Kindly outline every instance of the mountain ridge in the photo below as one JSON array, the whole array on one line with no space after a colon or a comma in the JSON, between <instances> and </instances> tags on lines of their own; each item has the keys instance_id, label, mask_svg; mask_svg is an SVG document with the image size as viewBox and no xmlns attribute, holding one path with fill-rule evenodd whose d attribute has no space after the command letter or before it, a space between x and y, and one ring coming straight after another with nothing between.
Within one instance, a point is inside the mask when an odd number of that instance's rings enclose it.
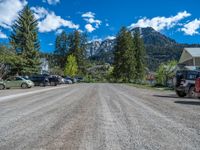
<instances>
[{"instance_id":1,"label":"mountain ridge","mask_svg":"<svg viewBox=\"0 0 200 150\"><path fill-rule=\"evenodd\" d=\"M155 70L161 63L166 62L172 60L179 60L181 54L184 47L200 47L200 44L182 44L177 42L173 39L157 31L150 27L145 28L141 28L137 27L130 30L130 31L133 35L136 31L140 32L141 36L143 39L146 51L146 59L147 67L151 70L155 71ZM106 39L101 42L99 41L94 41L90 43L88 43L87 55L90 59L104 62L112 64L114 56L113 55L115 43L115 39Z\"/></svg>"}]
</instances>

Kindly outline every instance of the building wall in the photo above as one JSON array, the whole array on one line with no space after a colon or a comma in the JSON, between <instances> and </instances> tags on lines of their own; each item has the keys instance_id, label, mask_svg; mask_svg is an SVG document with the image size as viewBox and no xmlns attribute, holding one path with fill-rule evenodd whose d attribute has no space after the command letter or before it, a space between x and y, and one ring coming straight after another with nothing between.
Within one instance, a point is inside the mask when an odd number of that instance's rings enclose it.
<instances>
[{"instance_id":1,"label":"building wall","mask_svg":"<svg viewBox=\"0 0 200 150\"><path fill-rule=\"evenodd\" d=\"M193 63L193 59L189 59L191 60L186 61L180 64L183 64L187 66L193 66L194 64Z\"/></svg>"},{"instance_id":2,"label":"building wall","mask_svg":"<svg viewBox=\"0 0 200 150\"><path fill-rule=\"evenodd\" d=\"M50 72L49 71L49 67L48 60L46 58L42 58L41 61L41 72L40 70L41 74L46 73Z\"/></svg>"},{"instance_id":3,"label":"building wall","mask_svg":"<svg viewBox=\"0 0 200 150\"><path fill-rule=\"evenodd\" d=\"M200 66L200 58L195 58L195 64L196 66Z\"/></svg>"}]
</instances>

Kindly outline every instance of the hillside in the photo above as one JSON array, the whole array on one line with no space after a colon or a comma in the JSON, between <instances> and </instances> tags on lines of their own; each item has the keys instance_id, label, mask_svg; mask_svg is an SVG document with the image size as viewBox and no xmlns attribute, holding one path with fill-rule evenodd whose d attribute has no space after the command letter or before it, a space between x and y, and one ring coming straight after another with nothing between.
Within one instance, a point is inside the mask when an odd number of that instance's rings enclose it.
<instances>
[{"instance_id":1,"label":"hillside","mask_svg":"<svg viewBox=\"0 0 200 150\"><path fill-rule=\"evenodd\" d=\"M148 28L136 28L129 30L133 33L137 31L139 31L144 41L145 46L147 55L146 58L147 65L150 70L154 70L158 67L160 63L175 59L175 60L179 60L182 51L184 47L200 47L200 45L198 44L182 44L178 43L174 40L156 31L152 28L150 27L146 27ZM101 42L99 41L95 41L88 44L88 48L87 52L88 56L89 57L93 60L104 61L102 62L112 63L113 61L113 54L115 42L115 40L111 40L107 39L107 40Z\"/></svg>"}]
</instances>

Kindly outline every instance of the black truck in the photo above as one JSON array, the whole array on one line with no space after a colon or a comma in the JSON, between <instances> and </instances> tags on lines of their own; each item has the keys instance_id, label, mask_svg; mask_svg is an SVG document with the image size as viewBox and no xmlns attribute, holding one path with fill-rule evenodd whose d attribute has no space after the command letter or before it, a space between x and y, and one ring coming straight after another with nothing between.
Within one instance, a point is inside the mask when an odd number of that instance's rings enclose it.
<instances>
[{"instance_id":1,"label":"black truck","mask_svg":"<svg viewBox=\"0 0 200 150\"><path fill-rule=\"evenodd\" d=\"M176 72L176 79L175 88L176 94L180 97L184 97L186 96L191 97L195 97L195 81L199 76L200 78L200 71L194 70L180 70Z\"/></svg>"},{"instance_id":2,"label":"black truck","mask_svg":"<svg viewBox=\"0 0 200 150\"><path fill-rule=\"evenodd\" d=\"M37 75L32 75L34 76L30 76L29 78L33 83L34 81L35 86L48 86L49 84L49 80L47 76Z\"/></svg>"}]
</instances>

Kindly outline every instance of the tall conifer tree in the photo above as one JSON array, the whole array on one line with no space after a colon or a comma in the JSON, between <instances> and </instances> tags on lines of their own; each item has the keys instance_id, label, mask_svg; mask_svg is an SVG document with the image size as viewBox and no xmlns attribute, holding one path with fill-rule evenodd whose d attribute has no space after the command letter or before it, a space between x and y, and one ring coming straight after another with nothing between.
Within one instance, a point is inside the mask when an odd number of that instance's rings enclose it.
<instances>
[{"instance_id":1,"label":"tall conifer tree","mask_svg":"<svg viewBox=\"0 0 200 150\"><path fill-rule=\"evenodd\" d=\"M83 34L76 30L77 31L73 31L75 32L69 36L69 53L74 55L76 58L78 66L79 74L85 73L86 57L86 44L87 40L86 39L86 35Z\"/></svg>"},{"instance_id":2,"label":"tall conifer tree","mask_svg":"<svg viewBox=\"0 0 200 150\"><path fill-rule=\"evenodd\" d=\"M144 77L145 73L145 50L143 40L140 36L139 30L138 32L137 30L134 34L134 38L135 54L135 80L137 82L141 82Z\"/></svg>"},{"instance_id":3,"label":"tall conifer tree","mask_svg":"<svg viewBox=\"0 0 200 150\"><path fill-rule=\"evenodd\" d=\"M121 80L124 82L129 82L134 79L135 67L135 62L134 55L135 57L134 50L134 46L133 39L130 32L124 27L122 27L116 39L116 43L114 55L114 66L113 75L116 80Z\"/></svg>"},{"instance_id":4,"label":"tall conifer tree","mask_svg":"<svg viewBox=\"0 0 200 150\"><path fill-rule=\"evenodd\" d=\"M64 69L66 63L66 59L69 51L68 46L68 37L66 33L65 32L64 30L60 35L57 35L55 45L55 50L54 55L56 59L56 66L57 64L60 68Z\"/></svg>"},{"instance_id":5,"label":"tall conifer tree","mask_svg":"<svg viewBox=\"0 0 200 150\"><path fill-rule=\"evenodd\" d=\"M27 74L38 73L40 65L39 54L40 45L38 39L38 30L37 25L38 25L37 21L34 16L33 12L30 10L29 6L25 6L25 7L19 15L18 19L16 21L12 27L13 30L11 34L10 41L12 47L17 51L15 52L23 58L23 62L20 67L21 72L18 73L23 74Z\"/></svg>"}]
</instances>

